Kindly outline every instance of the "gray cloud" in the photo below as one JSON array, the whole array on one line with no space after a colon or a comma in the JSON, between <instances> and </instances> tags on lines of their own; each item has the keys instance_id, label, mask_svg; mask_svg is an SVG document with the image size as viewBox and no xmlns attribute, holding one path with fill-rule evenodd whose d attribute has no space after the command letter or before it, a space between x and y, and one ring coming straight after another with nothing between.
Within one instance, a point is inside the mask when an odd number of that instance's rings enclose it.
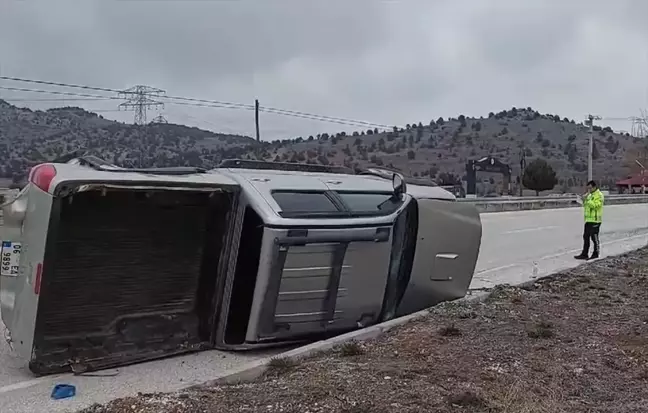
<instances>
[{"instance_id":1,"label":"gray cloud","mask_svg":"<svg viewBox=\"0 0 648 413\"><path fill-rule=\"evenodd\" d=\"M215 77L231 75L243 75L269 69L295 57L326 57L350 59L367 48L384 41L385 32L375 29L381 27L379 8L363 6L372 4L367 1L345 2L337 0L312 2L295 0L274 1L160 1L121 2L118 8L114 2L105 1L97 3L94 14L98 22L97 30L107 34L108 40L123 47L144 60L177 77Z\"/></svg>"},{"instance_id":2,"label":"gray cloud","mask_svg":"<svg viewBox=\"0 0 648 413\"><path fill-rule=\"evenodd\" d=\"M648 2L637 0L556 1L468 0L461 2L422 0L381 1L377 0L214 0L210 1L0 0L0 74L119 88L141 83L166 89L169 94L250 103L257 97L265 105L378 122L401 124L460 114L478 115L513 106L530 106L578 119L590 111L606 116L632 116L648 104ZM164 111L170 120L228 132L253 133L250 112L168 105ZM264 114L262 118L264 138L277 138L336 131L346 127ZM89 109L115 109L116 102L84 104ZM1 92L0 96L27 98L34 94ZM105 114L128 122L129 114ZM0 86L27 86L0 82ZM31 103L34 108L44 103Z\"/></svg>"},{"instance_id":3,"label":"gray cloud","mask_svg":"<svg viewBox=\"0 0 648 413\"><path fill-rule=\"evenodd\" d=\"M563 6L557 13L557 3L549 1L529 6L519 2L512 4L504 2L472 16L469 22L474 29L471 33L473 43L471 48L479 54L486 64L490 64L505 73L509 72L514 74L545 67L554 62L554 58L570 46L569 42L574 36L578 19L578 12Z\"/></svg>"}]
</instances>

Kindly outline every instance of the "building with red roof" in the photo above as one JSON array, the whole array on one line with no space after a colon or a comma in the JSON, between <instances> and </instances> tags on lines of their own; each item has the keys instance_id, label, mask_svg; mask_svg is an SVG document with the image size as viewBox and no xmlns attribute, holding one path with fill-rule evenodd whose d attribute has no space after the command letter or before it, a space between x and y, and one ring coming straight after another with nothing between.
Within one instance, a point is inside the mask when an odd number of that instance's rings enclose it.
<instances>
[{"instance_id":1,"label":"building with red roof","mask_svg":"<svg viewBox=\"0 0 648 413\"><path fill-rule=\"evenodd\" d=\"M648 191L648 174L645 169L638 174L616 182L616 185L620 193L642 193Z\"/></svg>"}]
</instances>

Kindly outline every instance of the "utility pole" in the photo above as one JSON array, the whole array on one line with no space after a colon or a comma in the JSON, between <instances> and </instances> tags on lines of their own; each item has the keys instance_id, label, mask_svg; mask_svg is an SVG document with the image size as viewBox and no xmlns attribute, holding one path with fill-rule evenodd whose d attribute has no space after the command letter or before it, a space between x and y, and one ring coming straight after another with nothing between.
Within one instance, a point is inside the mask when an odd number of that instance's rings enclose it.
<instances>
[{"instance_id":1,"label":"utility pole","mask_svg":"<svg viewBox=\"0 0 648 413\"><path fill-rule=\"evenodd\" d=\"M519 185L519 196L522 197L523 195L523 187L522 180L523 182L524 171L526 167L525 151L525 147L523 145L520 149L520 164Z\"/></svg>"},{"instance_id":2,"label":"utility pole","mask_svg":"<svg viewBox=\"0 0 648 413\"><path fill-rule=\"evenodd\" d=\"M259 101L257 98L255 101L255 121L256 133L256 137L257 143L260 143L260 135L259 116Z\"/></svg>"},{"instance_id":3,"label":"utility pole","mask_svg":"<svg viewBox=\"0 0 648 413\"><path fill-rule=\"evenodd\" d=\"M593 179L593 161L592 157L593 151L593 132L594 120L598 120L602 119L602 117L589 114L587 118L586 123L589 127L589 131L588 133L589 137L588 158L588 182Z\"/></svg>"},{"instance_id":4,"label":"utility pole","mask_svg":"<svg viewBox=\"0 0 648 413\"><path fill-rule=\"evenodd\" d=\"M255 157L256 159L260 159L261 152L260 137L259 113L259 100L255 98L255 121L256 139L256 143L254 151Z\"/></svg>"}]
</instances>

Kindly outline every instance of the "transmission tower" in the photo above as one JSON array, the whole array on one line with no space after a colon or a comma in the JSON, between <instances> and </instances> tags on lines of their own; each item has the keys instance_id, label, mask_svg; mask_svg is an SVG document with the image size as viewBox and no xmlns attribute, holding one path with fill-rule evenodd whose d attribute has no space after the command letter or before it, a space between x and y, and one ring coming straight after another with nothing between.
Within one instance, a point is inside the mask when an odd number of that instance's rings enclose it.
<instances>
[{"instance_id":1,"label":"transmission tower","mask_svg":"<svg viewBox=\"0 0 648 413\"><path fill-rule=\"evenodd\" d=\"M119 92L120 98L127 100L119 105L119 109L132 110L135 112L134 119L134 123L138 125L146 125L147 121L147 110L151 108L163 108L165 103L155 100L155 98L165 97L166 92L163 90L142 85L136 85L136 86Z\"/></svg>"},{"instance_id":2,"label":"transmission tower","mask_svg":"<svg viewBox=\"0 0 648 413\"><path fill-rule=\"evenodd\" d=\"M158 114L151 122L151 124L167 124L168 122L166 118L161 114Z\"/></svg>"},{"instance_id":3,"label":"transmission tower","mask_svg":"<svg viewBox=\"0 0 648 413\"><path fill-rule=\"evenodd\" d=\"M643 138L648 136L648 111L641 110L641 116L632 118L632 130L631 132L632 136Z\"/></svg>"}]
</instances>

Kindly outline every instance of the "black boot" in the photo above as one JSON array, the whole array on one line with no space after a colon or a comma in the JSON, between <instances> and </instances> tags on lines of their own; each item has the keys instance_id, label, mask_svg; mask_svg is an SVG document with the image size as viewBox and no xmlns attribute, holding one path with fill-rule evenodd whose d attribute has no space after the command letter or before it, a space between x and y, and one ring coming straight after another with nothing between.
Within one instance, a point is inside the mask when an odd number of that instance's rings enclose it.
<instances>
[{"instance_id":1,"label":"black boot","mask_svg":"<svg viewBox=\"0 0 648 413\"><path fill-rule=\"evenodd\" d=\"M592 237L594 248L593 252L590 258L591 260L599 258L599 251L600 245L598 232L596 232Z\"/></svg>"},{"instance_id":2,"label":"black boot","mask_svg":"<svg viewBox=\"0 0 648 413\"><path fill-rule=\"evenodd\" d=\"M583 240L582 249L580 254L574 257L575 259L580 260L587 260L588 258L590 247L590 235L588 230L588 226L586 223L585 228L583 234Z\"/></svg>"}]
</instances>

